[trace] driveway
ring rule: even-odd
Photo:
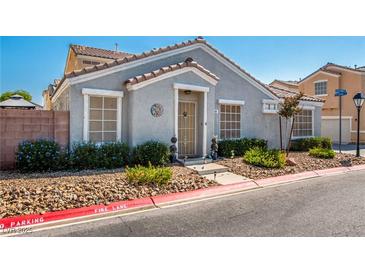
[[[356,155],[356,144],[346,144],[341,146],[341,149],[343,153],[349,153],[355,155]],[[360,145],[360,154],[365,157],[365,145]],[[334,144],[333,147],[333,148],[337,153],[339,150],[339,146],[338,144]]]
[[[317,178],[280,186],[252,191],[226,197],[171,207],[158,209],[141,213],[88,223],[27,234],[31,236],[365,236],[365,171],[358,171],[340,175]]]

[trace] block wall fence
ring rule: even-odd
[[[0,109],[0,170],[15,169],[15,156],[17,149],[19,143],[25,140],[46,139],[55,141],[65,148],[69,143],[69,112],[65,111],[26,110],[14,109]]]

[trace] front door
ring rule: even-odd
[[[178,107],[178,153],[179,157],[192,157],[196,156],[196,102],[186,102],[180,101]]]

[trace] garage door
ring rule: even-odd
[[[324,137],[328,137],[332,139],[334,143],[338,143],[339,141],[339,117],[337,116],[322,116],[321,127],[321,135]],[[346,144],[351,142],[351,123],[352,117],[351,117],[345,116],[347,117],[342,117],[342,143]]]

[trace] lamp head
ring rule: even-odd
[[[363,105],[365,100],[365,96],[362,92],[358,92],[353,98],[354,103],[356,107],[356,108],[361,109]]]

